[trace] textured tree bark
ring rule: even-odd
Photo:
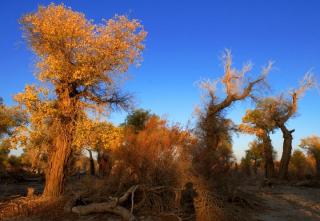
[[[46,181],[44,190],[43,195],[46,197],[57,198],[63,193],[65,180],[65,176],[67,172],[68,165],[70,157],[72,153],[72,147],[75,129],[75,122],[77,119],[77,107],[76,109],[77,99],[73,97],[75,96],[75,90],[70,84],[65,86],[57,87],[56,92],[58,96],[57,109],[59,110],[59,114],[56,119],[55,123],[53,126],[55,135],[54,142],[54,148],[51,152],[49,160],[49,164],[46,173]]]
[[[265,176],[266,178],[270,178],[274,177],[274,167],[272,151],[272,145],[271,140],[269,136],[270,135],[267,135],[263,136],[264,151],[265,165]]]
[[[292,132],[293,134],[294,130],[289,131],[286,127],[285,125],[281,125],[280,128],[282,132],[284,141],[283,142],[283,150],[281,159],[280,163],[279,176],[280,179],[287,179],[288,175],[288,171],[289,163],[291,158],[292,146],[292,139],[293,141]]]
[[[51,197],[55,198],[60,196],[63,192],[66,171],[68,163],[71,153],[71,142],[70,138],[67,134],[61,133],[56,138],[55,147],[55,151],[52,152],[47,170],[46,177],[45,187],[44,190],[43,195],[47,197]]]

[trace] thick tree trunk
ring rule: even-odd
[[[75,129],[75,124],[77,120],[77,112],[79,111],[77,108],[77,99],[74,97],[76,93],[76,89],[71,85],[67,84],[56,88],[56,94],[58,95],[57,110],[59,110],[59,114],[56,120],[54,125],[52,126],[55,130],[54,141],[54,148],[51,153],[49,160],[49,164],[46,173],[46,181],[44,190],[43,195],[47,197],[57,198],[63,193],[65,180],[66,175],[70,157],[72,152],[72,147]]]
[[[70,138],[67,134],[61,133],[55,138],[56,140],[55,145],[55,149],[52,153],[50,158],[48,167],[47,169],[45,186],[44,190],[43,195],[47,197],[51,197],[55,198],[60,196],[63,192],[65,177],[66,172],[69,159],[71,154],[71,144]]]
[[[284,138],[283,145],[283,150],[281,159],[280,163],[279,176],[280,179],[287,179],[288,175],[288,171],[289,163],[291,158],[292,146],[292,139],[293,141],[292,132],[293,134],[294,130],[289,131],[286,127],[285,125],[281,125],[280,128],[283,134],[283,140]]]
[[[265,163],[265,176],[266,178],[270,178],[274,177],[274,164],[273,160],[272,145],[271,140],[269,136],[270,135],[267,135],[263,136],[263,138],[264,153]]]

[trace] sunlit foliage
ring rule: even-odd
[[[192,138],[188,132],[183,130],[177,125],[169,126],[167,121],[158,117],[159,116],[152,115],[145,123],[143,129],[138,131],[129,126],[124,128],[125,132],[123,145],[114,151],[115,157],[115,166],[113,169],[113,174],[115,178],[121,173],[119,178],[122,185],[127,184],[139,183],[160,186],[164,185],[173,186],[177,185],[180,176],[179,171],[179,165],[182,149],[191,144]]]
[[[0,97],[0,170],[5,169],[4,167],[9,163],[9,158],[8,153],[9,155],[10,150],[16,147],[15,143],[16,137],[21,126],[25,124],[26,122],[26,117],[18,108],[14,107],[9,107],[4,104],[2,99]]]
[[[268,109],[272,100],[268,99],[264,99],[266,100],[259,101],[256,106],[255,110],[247,110],[245,115],[242,120],[243,123],[239,126],[240,131],[250,134],[256,135],[258,139],[263,142],[263,148],[265,168],[265,177],[271,177],[275,175],[274,172],[273,153],[273,149],[270,137],[270,133],[274,132],[276,126],[274,121],[269,120]]]
[[[118,148],[121,144],[123,139],[123,132],[121,128],[117,127],[110,123],[105,122],[101,122],[88,119],[83,119],[77,124],[76,131],[74,143],[75,147],[79,149],[84,148],[90,148],[94,150],[105,149],[114,149]]]
[[[140,23],[136,20],[130,20],[125,16],[119,16],[105,21],[101,24],[94,24],[92,20],[87,20],[83,14],[61,5],[50,4],[46,7],[40,6],[36,12],[28,14],[22,17],[21,22],[25,38],[33,51],[38,56],[37,65],[37,77],[47,89],[38,89],[32,86],[27,86],[25,93],[21,94],[17,98],[32,118],[39,118],[39,122],[50,130],[52,146],[49,156],[48,169],[46,175],[45,195],[55,197],[60,195],[63,191],[64,175],[68,161],[72,153],[77,124],[86,116],[85,110],[91,109],[103,113],[114,108],[128,108],[128,95],[122,94],[118,88],[121,74],[127,70],[130,64],[136,63],[140,60],[142,51],[144,47],[142,43],[146,35]],[[44,91],[46,96],[39,96]]]

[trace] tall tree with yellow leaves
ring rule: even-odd
[[[126,107],[128,96],[121,94],[117,87],[120,74],[126,72],[130,64],[138,61],[144,47],[142,43],[146,35],[140,23],[136,20],[130,20],[124,16],[118,16],[101,24],[94,24],[91,20],[87,20],[83,14],[61,5],[52,4],[46,7],[39,7],[37,11],[23,16],[21,22],[25,38],[38,58],[37,66],[38,70],[37,77],[44,85],[49,85],[48,89],[50,109],[51,133],[53,137],[53,147],[50,151],[49,158],[49,163],[46,173],[46,182],[43,195],[50,197],[59,197],[63,191],[65,173],[72,151],[72,146],[75,136],[76,126],[82,116],[86,114],[84,111],[91,108],[106,112],[108,108],[121,107]],[[24,99],[24,105],[28,108],[28,99]],[[33,99],[26,91],[25,98]]]

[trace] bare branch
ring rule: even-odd
[[[291,116],[297,112],[297,100],[302,97],[303,97],[306,91],[312,88],[318,87],[317,86],[318,84],[315,78],[313,73],[310,71],[308,71],[300,82],[300,87],[292,92],[291,95],[292,99],[291,103],[291,107],[288,114]]]
[[[259,84],[263,83],[272,68],[273,62],[270,61],[267,66],[263,68],[261,73],[259,77],[255,80],[251,81],[250,80],[244,88],[243,85],[246,80],[245,74],[251,70],[252,65],[249,63],[244,66],[241,71],[236,70],[231,68],[232,62],[232,58],[230,50],[226,50],[224,55],[225,65],[225,69],[224,67],[225,72],[224,76],[221,82],[225,85],[227,97],[221,102],[214,107],[214,113],[218,112],[225,108],[229,106],[234,102],[240,100],[246,99],[248,97],[252,97],[252,92],[255,87]],[[216,87],[211,88],[209,92],[213,93]],[[207,89],[209,85],[205,85]]]

